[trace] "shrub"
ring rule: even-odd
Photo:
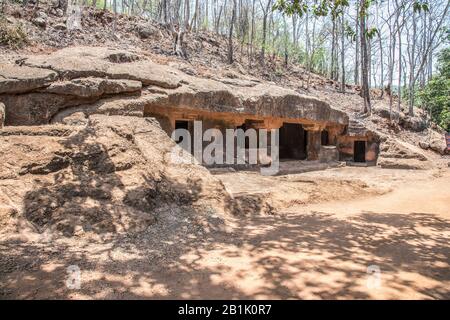
[[[27,34],[22,24],[12,24],[8,22],[5,18],[0,17],[0,45],[2,45],[15,49],[19,48],[25,45],[28,41]]]

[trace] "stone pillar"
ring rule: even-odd
[[[0,129],[2,129],[4,125],[5,119],[5,106],[4,104],[0,102]]]
[[[308,137],[307,140],[307,160],[318,160],[321,147],[321,131],[319,130],[307,130]]]
[[[265,119],[264,123],[264,127],[267,131],[267,154],[270,155],[272,154],[272,137],[271,130],[278,130],[282,127],[283,123],[283,121],[279,119]]]

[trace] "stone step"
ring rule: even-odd
[[[341,167],[345,166],[345,162],[337,161],[322,163],[318,161],[289,161],[285,162],[280,162],[280,169],[277,175],[295,174],[308,172],[317,171],[333,168]]]

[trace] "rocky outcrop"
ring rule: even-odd
[[[378,161],[378,165],[382,168],[389,169],[396,169],[417,170],[423,170],[430,169],[430,164],[416,159],[402,159],[388,158],[380,157]]]
[[[99,97],[103,95],[112,94],[126,93],[139,91],[142,87],[141,82],[133,80],[125,80],[123,79],[119,80],[96,78],[89,77],[91,78],[72,79],[74,80],[55,82],[45,89],[45,92],[63,95],[70,95],[87,98],[90,97]]]
[[[49,55],[32,56],[25,60],[24,65],[53,70],[57,72],[62,78],[69,79],[92,77],[97,77],[115,79],[124,79],[141,81],[145,85],[155,85],[164,88],[175,88],[179,86],[181,81],[175,72],[170,70],[166,67],[155,63],[142,57],[131,59],[134,61],[121,60],[116,57],[133,56],[132,53],[115,49],[111,49],[99,47],[75,47],[73,48],[66,48]]]
[[[39,12],[36,12],[35,16],[32,20],[32,23],[39,27],[44,28],[46,27],[48,17],[46,13],[42,11],[37,11]]]
[[[190,75],[172,67],[153,63],[143,53],[97,47],[74,47],[60,50],[48,55],[31,56],[20,60],[21,65],[10,65],[3,71],[0,86],[0,100],[6,105],[6,125],[32,125],[48,123],[56,120],[60,121],[71,113],[82,112],[88,115],[96,113],[144,116],[146,108],[156,107],[160,108],[173,107],[188,109],[200,109],[207,112],[224,112],[285,118],[301,118],[317,121],[344,125],[348,123],[348,116],[343,112],[332,109],[326,102],[268,83],[235,78],[231,79],[205,79]]]
[[[416,132],[421,132],[426,129],[427,125],[425,120],[418,116],[413,116],[405,115],[405,113],[400,110],[400,114],[397,110],[389,110],[389,108],[381,106],[382,107],[378,106],[373,108],[373,113],[385,119],[391,119],[392,115],[392,120],[398,122],[400,126],[411,131]]]
[[[45,87],[57,79],[57,73],[53,71],[45,69],[32,67],[22,66],[11,64],[0,64],[0,94],[9,93],[22,93],[31,91],[35,89]]]
[[[61,110],[84,102],[93,101],[74,96],[53,94],[51,93],[42,93],[34,92],[18,95],[6,95],[0,96],[0,100],[5,104],[5,125],[38,125],[50,123],[53,116]]]
[[[444,138],[435,138],[430,141],[429,146],[430,149],[442,155],[448,154],[449,152]]]
[[[415,117],[405,116],[400,118],[400,125],[406,129],[408,129],[415,132],[421,132],[425,130],[427,126],[426,121],[418,117]]]
[[[147,23],[148,24],[139,24],[136,29],[137,29],[137,34],[138,34],[140,38],[145,39],[149,38],[153,36],[157,33],[157,30],[151,25]]]
[[[154,119],[95,115],[88,118],[86,125],[50,125],[35,127],[8,127],[0,132],[0,202],[9,208],[14,217],[8,220],[26,224],[37,232],[51,231],[61,233],[66,236],[79,236],[83,234],[126,233],[140,232],[156,221],[159,208],[169,205],[192,210],[201,210],[206,207],[221,211],[228,196],[222,184],[204,168],[195,164],[191,156],[183,152],[184,161],[180,164],[170,161],[174,150],[181,150],[166,134]]]
[[[434,166],[433,165],[426,155],[417,147],[408,144],[384,135],[382,135],[381,138],[380,152],[377,164],[383,168],[394,169],[411,169],[415,170],[420,169],[428,169]]]
[[[439,133],[435,131],[431,130],[428,132],[430,133],[426,140],[419,141],[419,145],[422,149],[427,150],[431,150],[441,155],[449,154],[449,151],[448,151],[444,133]]]

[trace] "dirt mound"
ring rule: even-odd
[[[224,213],[224,203],[228,196],[221,183],[205,169],[188,161],[178,164],[170,162],[173,148],[179,148],[161,129],[156,121],[149,119],[98,115],[89,117],[85,126],[53,126],[4,129],[0,138],[0,188],[1,218],[2,224],[17,228],[24,223],[38,232],[55,231],[67,236],[126,232],[130,234],[144,230],[158,219],[158,211],[169,204],[189,208],[201,215],[212,211]],[[184,154],[187,160],[193,159]],[[61,135],[54,134],[62,131]]]

